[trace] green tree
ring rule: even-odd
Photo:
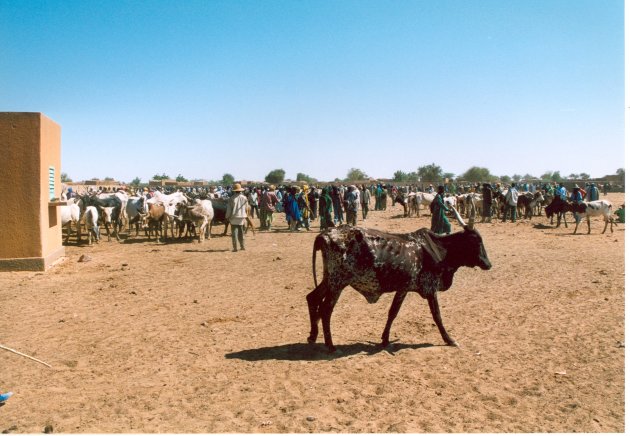
[[[530,180],[534,179],[534,176],[530,175],[532,174],[527,173],[523,176],[523,180]]]
[[[298,172],[296,177],[296,181],[303,181],[310,184],[311,183],[317,182],[317,179],[310,176],[304,173]]]
[[[357,168],[351,168],[348,172],[347,174],[346,181],[358,181],[365,180],[369,178],[369,176],[361,170]]]
[[[444,179],[448,179],[450,183],[451,182],[455,179],[455,175],[454,173],[446,172],[448,173],[443,173],[442,175]]]
[[[483,182],[488,181],[497,178],[491,174],[487,168],[473,166],[457,178],[465,181],[474,182]]]
[[[512,178],[506,175],[504,175],[499,178],[502,183],[507,184],[511,182],[512,182]]]
[[[183,176],[180,174],[179,173],[175,180],[178,182],[188,182],[188,179]]]
[[[141,179],[139,177],[135,177],[131,182],[131,185],[135,186],[139,186],[141,182]]]
[[[424,182],[438,182],[442,180],[444,176],[443,172],[441,167],[432,163],[432,164],[419,167],[417,173],[418,177]]]
[[[60,176],[61,178],[61,182],[63,183],[72,182],[72,179],[66,174],[68,173],[62,172]]]
[[[518,182],[524,178],[521,175],[515,174],[512,177],[512,179],[514,182]]]
[[[234,176],[228,173],[225,173],[220,181],[222,185],[226,186],[234,184],[235,180]]]
[[[624,182],[625,180],[625,169],[623,168],[619,168],[618,170],[617,168],[616,174],[619,178],[621,182]]]
[[[397,170],[394,174],[393,181],[398,182],[417,182],[418,178],[417,173],[413,172],[407,173],[401,170]]]
[[[579,178],[582,180],[586,180],[590,179],[590,175],[586,173],[580,173]]]
[[[107,181],[114,181],[115,179],[111,177],[106,177],[102,180]]]
[[[279,184],[283,182],[285,178],[286,172],[282,169],[275,169],[270,172],[265,178],[265,182],[272,184]]]
[[[163,175],[155,174],[152,179],[155,180],[166,180],[170,179],[170,177],[164,173],[161,174]]]

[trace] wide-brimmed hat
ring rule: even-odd
[[[233,186],[232,191],[237,192],[242,192],[244,190],[239,183],[235,183]]]
[[[274,186],[273,184],[269,186],[270,191],[271,190],[275,190],[276,189],[275,184]]]

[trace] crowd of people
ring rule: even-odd
[[[490,222],[492,214],[492,199],[501,194],[505,199],[502,221],[516,221],[518,195],[525,192],[541,192],[548,196],[556,196],[563,200],[580,202],[599,200],[599,188],[597,184],[588,182],[583,188],[575,184],[570,195],[563,183],[550,182],[540,183],[514,183],[508,184],[486,182],[482,183],[451,183],[439,185],[436,192],[432,182],[426,188],[423,184],[398,185],[377,183],[354,185],[335,184],[319,185],[252,185],[241,187],[240,183],[231,186],[172,188],[164,188],[164,193],[178,189],[190,196],[202,198],[223,198],[230,201],[231,215],[239,223],[233,222],[234,250],[238,241],[244,250],[244,242],[242,237],[243,212],[248,205],[250,217],[260,219],[260,230],[267,231],[271,229],[274,213],[284,213],[290,231],[310,230],[319,222],[319,231],[344,224],[357,225],[360,211],[362,220],[366,220],[371,210],[377,211],[386,210],[388,199],[393,199],[399,194],[406,195],[413,192],[424,192],[436,195],[430,206],[431,216],[431,230],[439,234],[447,234],[452,231],[447,215],[449,210],[444,201],[445,196],[479,192],[483,199],[482,222]],[[158,188],[145,188],[138,193],[150,198]],[[624,208],[616,212],[620,220],[624,219]],[[236,196],[239,202],[234,203]]]

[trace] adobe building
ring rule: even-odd
[[[59,205],[64,204],[58,200],[61,193],[61,158],[60,151],[61,131],[60,126],[41,113],[0,112],[0,198],[4,199],[0,214],[0,271],[16,271],[20,270],[39,271],[45,270],[61,257],[65,255],[62,239]]]

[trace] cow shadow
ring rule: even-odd
[[[225,252],[232,251],[229,249],[208,249],[204,250],[196,249],[186,249],[182,251],[188,253],[212,253]]]
[[[225,355],[225,359],[236,359],[248,361],[280,360],[289,361],[320,361],[333,360],[359,354],[373,355],[381,352],[385,352],[393,355],[397,352],[404,349],[419,349],[432,347],[436,345],[427,343],[417,344],[403,344],[392,342],[388,347],[384,348],[378,343],[369,343],[356,343],[336,346],[337,350],[333,353],[329,353],[323,344],[317,344],[299,343],[279,345],[270,347],[264,347],[229,353]]]
[[[533,225],[533,228],[536,229],[543,230],[554,229],[557,227],[554,225],[550,225],[539,223],[537,223]]]

